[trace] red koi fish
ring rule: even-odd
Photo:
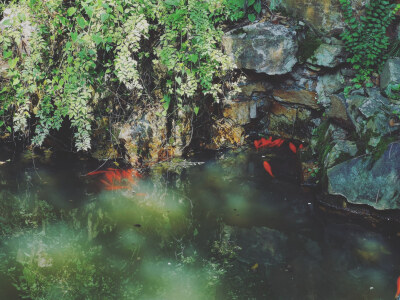
[[[300,144],[298,148],[299,149],[303,149],[304,148],[303,144]]]
[[[132,169],[121,170],[119,169],[108,168],[107,170],[96,171],[88,173],[87,175],[93,175],[104,174],[104,179],[100,179],[100,181],[103,185],[106,190],[110,190],[127,189],[132,188],[127,185],[122,185],[123,180],[131,184],[135,184],[133,177],[140,178],[141,176],[136,170]]]
[[[268,148],[276,147],[280,147],[284,142],[284,140],[279,138],[273,141],[272,142],[272,137],[269,137],[269,139],[262,138],[259,140],[255,140],[254,143],[256,149],[258,149],[264,147],[270,147]]]
[[[294,153],[298,152],[297,151],[296,146],[292,143],[290,141],[289,146],[290,150]]]
[[[397,291],[395,297],[396,300],[399,300],[400,298],[400,275],[397,280]]]
[[[274,141],[270,143],[269,147],[280,147],[284,142],[284,140],[279,138]]]
[[[265,170],[269,173],[271,177],[275,177],[272,172],[272,170],[270,164],[266,161],[264,161],[263,165]]]

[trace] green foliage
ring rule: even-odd
[[[400,84],[389,84],[386,89],[385,92],[386,95],[391,99],[400,100]]]
[[[372,83],[369,80],[372,73],[381,67],[387,58],[386,54],[389,44],[389,38],[386,34],[387,29],[393,20],[397,11],[400,7],[400,5],[391,4],[386,0],[377,0],[371,1],[366,6],[365,11],[365,15],[358,18],[354,15],[350,0],[340,0],[343,12],[344,19],[347,24],[347,28],[340,36],[345,43],[346,49],[350,54],[348,60],[356,71],[356,76],[352,80],[353,86],[345,89],[346,94],[353,88],[360,89],[365,82],[367,87],[371,87]]]
[[[29,135],[32,127],[35,132],[32,143],[40,146],[51,131],[60,129],[64,121],[68,119],[74,131],[75,144],[78,150],[89,150],[93,119],[98,117],[95,111],[102,111],[105,104],[101,102],[106,94],[114,94],[129,101],[132,97],[147,100],[156,98],[148,92],[151,85],[142,78],[149,75],[143,70],[151,66],[152,72],[157,73],[157,69],[163,70],[159,87],[168,98],[164,98],[164,108],[193,110],[197,115],[199,104],[192,99],[201,99],[200,95],[210,95],[217,100],[221,90],[220,80],[233,66],[232,60],[219,49],[222,33],[221,26],[223,22],[236,20],[244,16],[239,0],[215,0],[211,1],[181,0],[85,0],[71,2],[58,0],[22,0],[17,4],[10,4],[11,17],[2,23],[6,26],[0,37],[0,58],[8,62],[9,67],[6,79],[0,82],[0,128],[4,131],[12,126],[14,132]],[[34,29],[29,37],[23,32],[27,25]],[[253,0],[252,7],[257,13],[259,6]]]

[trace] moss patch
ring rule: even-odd
[[[373,160],[376,161],[382,156],[387,149],[389,145],[390,144],[398,140],[398,137],[392,136],[388,137],[382,137],[380,141],[376,147],[374,148],[373,155]]]
[[[298,57],[300,63],[304,63],[307,59],[311,57],[319,46],[322,44],[322,40],[312,31],[311,30],[307,30],[303,39],[299,40],[299,44]]]

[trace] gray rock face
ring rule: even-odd
[[[369,96],[352,95],[346,99],[347,105],[347,111],[351,121],[356,129],[358,135],[361,138],[367,136],[370,140],[369,145],[374,146],[378,144],[381,137],[387,136],[399,130],[398,126],[390,126],[389,121],[393,114],[393,111],[400,111],[400,105],[392,104],[386,97],[382,96],[378,89],[369,89],[368,92]]]
[[[227,54],[233,58],[238,68],[251,69],[258,73],[264,73],[270,75],[274,75],[285,74],[291,71],[297,60],[296,55],[298,48],[297,42],[295,38],[296,32],[287,28],[282,25],[277,25],[267,22],[245,26],[226,33],[222,40],[222,43]]]
[[[153,109],[139,115],[132,115],[128,123],[118,124],[114,124],[115,132],[118,132],[118,139],[124,146],[126,154],[126,159],[133,165],[139,165],[141,161],[158,161],[164,154],[172,157],[181,156],[183,151],[191,141],[192,125],[192,114],[179,111],[173,120],[171,126],[171,133],[168,137],[167,122],[167,118],[162,115],[163,107],[159,104],[153,107]]]
[[[314,52],[313,56],[308,59],[307,62],[313,65],[324,67],[333,68],[337,66],[341,63],[345,62],[344,47],[340,45],[321,44],[318,49]]]
[[[267,129],[269,134],[279,136],[283,138],[297,139],[303,141],[309,140],[311,136],[310,122],[312,118],[311,111],[305,108],[301,107],[294,107],[279,103],[274,101],[271,106],[269,111],[268,120],[268,124]]]
[[[323,75],[318,78],[318,82],[316,87],[316,91],[318,95],[318,103],[319,103],[326,108],[330,107],[332,103],[331,102],[330,95],[340,92],[344,87],[344,76],[339,72],[332,74],[327,74]]]
[[[319,84],[321,84],[326,94],[330,95],[331,94],[337,93],[343,90],[344,86],[344,78],[340,71],[333,74],[325,74],[319,77]]]
[[[343,195],[350,203],[359,204],[367,204],[379,210],[390,209],[400,209],[400,142],[396,142],[389,145],[383,155],[375,163],[372,157],[368,156],[357,157],[339,164],[328,170],[327,174],[329,183],[328,190],[330,194]]]
[[[355,143],[350,141],[344,140],[338,140],[332,149],[328,154],[325,159],[324,164],[326,168],[329,168],[335,165],[338,161],[343,160],[341,161],[345,160],[342,158],[347,158],[354,157],[357,153],[357,147]]]
[[[391,85],[396,84],[400,84],[400,58],[390,58],[392,59],[388,59],[383,68],[382,71],[380,78],[380,86],[383,92],[385,92],[388,86]]]
[[[346,104],[344,99],[339,95],[332,95],[329,97],[330,101],[330,106],[326,113],[328,118],[335,121],[344,127],[350,127],[351,123],[347,113]]]

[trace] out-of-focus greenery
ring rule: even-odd
[[[149,192],[146,197],[113,193],[102,194],[94,201],[73,209],[60,209],[37,197],[35,193],[14,194],[6,191],[0,193],[0,227],[1,231],[0,248],[0,290],[15,290],[6,296],[13,298],[42,299],[187,299],[214,299],[219,280],[229,267],[236,250],[234,243],[227,245],[213,248],[212,256],[206,258],[196,250],[195,241],[197,234],[191,214],[191,203],[175,194],[164,190]]]

